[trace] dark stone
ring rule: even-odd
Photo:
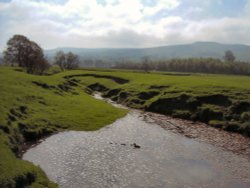
[[[134,149],[140,149],[142,147],[140,146],[135,143],[134,143],[130,145],[134,147]]]

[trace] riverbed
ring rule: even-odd
[[[143,118],[144,113],[136,110],[130,110],[128,115],[105,127],[97,131],[89,132],[79,132],[75,131],[61,132],[46,139],[40,144],[30,149],[23,155],[23,159],[30,161],[42,168],[50,179],[58,183],[61,188],[80,188],[85,187],[89,188],[118,187],[187,187],[206,187],[245,188],[250,187],[250,161],[241,156],[206,143],[201,142],[167,131],[155,123],[147,121]]]

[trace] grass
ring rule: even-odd
[[[238,132],[247,136],[250,136],[250,123],[249,119],[250,109],[250,77],[246,76],[219,75],[201,74],[161,73],[148,73],[128,71],[110,70],[91,70],[91,74],[106,75],[127,79],[130,83],[122,84],[117,84],[108,79],[99,79],[92,77],[82,77],[78,74],[88,74],[90,70],[79,70],[77,71],[66,72],[57,74],[58,77],[63,77],[69,75],[79,75],[71,78],[77,79],[82,85],[87,86],[96,83],[106,87],[108,90],[102,91],[104,95],[120,103],[126,104],[131,107],[165,114],[186,119],[204,122],[208,124],[215,125],[212,120],[223,122],[223,129],[229,131]],[[239,127],[231,129],[232,125]],[[112,95],[111,91],[115,91]]]
[[[40,138],[58,131],[69,130],[78,130],[93,131],[101,128],[126,114],[127,110],[117,109],[102,101],[99,101],[86,94],[95,91],[100,91],[106,96],[120,103],[126,104],[131,107],[166,114],[181,118],[202,121],[218,128],[222,128],[228,131],[238,132],[250,136],[250,77],[242,76],[215,75],[201,74],[159,73],[149,73],[103,69],[79,70],[67,71],[58,73],[56,69],[51,70],[47,76],[41,76],[29,75],[23,72],[7,67],[0,67],[0,99],[1,103],[0,110],[0,187],[22,187],[26,186],[37,187],[57,187],[54,183],[49,181],[40,168],[33,165],[27,161],[23,161],[15,156],[22,148],[22,144],[28,141],[33,142]],[[129,82],[119,83],[116,78],[122,79]]]
[[[84,87],[78,87],[70,92],[65,92],[58,89],[45,89],[34,84],[34,81],[46,83],[55,86],[63,83],[64,79],[58,75],[50,76],[39,76],[29,75],[23,72],[17,71],[11,68],[1,67],[0,72],[0,99],[1,103],[0,110],[1,111],[0,118],[0,187],[22,187],[26,186],[37,187],[56,187],[56,185],[48,180],[39,167],[35,167],[29,162],[23,161],[15,156],[21,149],[21,145],[26,141],[35,141],[40,138],[58,131],[67,130],[78,130],[91,131],[99,129],[106,125],[111,123],[126,114],[126,110],[118,109],[102,101],[96,100],[84,92]]]

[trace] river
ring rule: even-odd
[[[191,187],[234,188],[250,188],[250,162],[245,158],[217,147],[181,136],[165,130],[156,124],[143,121],[143,112],[131,110],[128,115],[105,127],[97,131],[89,132],[79,132],[75,131],[61,132],[46,139],[38,145],[30,149],[23,155],[23,159],[30,161],[42,168],[50,179],[58,183],[61,188],[79,188],[130,187],[134,188],[155,187],[180,187],[187,188]]]

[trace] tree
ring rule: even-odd
[[[35,64],[34,71],[35,72],[38,74],[42,74],[47,70],[49,69],[51,65],[49,64],[47,59],[45,58],[42,59]]]
[[[66,67],[66,59],[65,55],[63,51],[58,51],[55,56],[54,59],[54,64],[59,66],[62,72],[63,71],[64,71]]]
[[[54,64],[58,65],[63,72],[66,69],[74,69],[78,67],[79,65],[79,57],[75,54],[71,52],[70,52],[66,54],[62,51],[58,51],[55,56],[54,59]]]
[[[149,66],[150,62],[150,58],[146,56],[142,58],[142,62],[141,67],[145,72],[149,72],[150,68],[150,64]]]
[[[26,37],[22,35],[15,35],[10,39],[8,40],[7,44],[7,48],[4,52],[4,60],[7,64],[11,64],[12,66],[16,65],[22,67],[26,69],[27,73],[35,74],[39,73],[44,72],[44,68],[48,68],[48,63],[44,56],[42,48],[37,44],[35,42],[31,41]],[[42,72],[40,69],[42,66]]]
[[[78,68],[79,64],[80,60],[79,62],[79,57],[75,54],[74,54],[71,52],[69,52],[66,56],[66,68],[69,69],[74,69]]]
[[[231,50],[227,50],[225,53],[224,60],[230,62],[234,62],[235,58],[235,57],[232,51]]]

